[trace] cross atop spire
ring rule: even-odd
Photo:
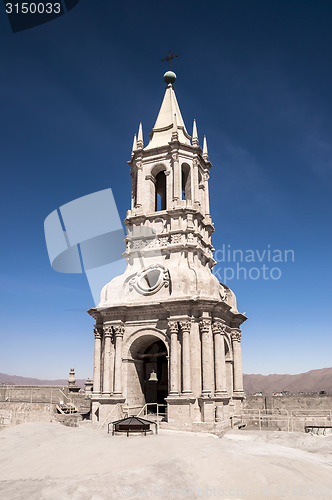
[[[169,50],[169,53],[167,57],[161,60],[162,61],[168,61],[169,63],[169,71],[171,71],[171,63],[172,59],[179,57],[179,55],[173,55],[171,52],[171,50]]]

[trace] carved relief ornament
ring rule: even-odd
[[[170,278],[169,271],[163,266],[159,264],[153,264],[134,275],[129,281],[129,291],[132,291],[133,288],[138,292],[143,295],[149,295],[153,294],[157,292],[163,287],[168,288],[170,282]],[[158,240],[156,238],[155,243],[158,244]]]

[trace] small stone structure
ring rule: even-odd
[[[92,406],[92,419],[103,421],[116,406],[138,407],[148,403],[166,403],[168,423],[178,426],[196,424],[212,426],[217,422],[230,422],[230,416],[241,409],[244,398],[241,353],[241,336],[240,325],[248,318],[238,311],[234,293],[211,273],[214,263],[211,236],[214,230],[209,207],[209,181],[211,165],[208,154],[206,137],[201,150],[195,120],[191,139],[186,129],[171,82],[175,82],[175,74],[164,76],[167,84],[164,98],[148,144],[144,147],[142,125],[134,141],[130,165],[132,180],[131,207],[124,222],[127,228],[125,257],[127,261],[127,268],[124,274],[115,278],[103,288],[99,305],[88,312],[96,320]],[[112,417],[117,418],[116,410]]]
[[[93,380],[89,378],[87,378],[85,384],[85,395],[87,398],[91,398],[92,397],[93,385]]]
[[[71,368],[69,373],[68,382],[68,388],[69,392],[78,392],[80,391],[80,387],[76,386],[75,369],[73,368]]]

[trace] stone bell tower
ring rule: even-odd
[[[244,397],[242,375],[240,326],[247,318],[237,310],[235,294],[212,274],[214,263],[211,236],[214,230],[209,209],[209,180],[211,165],[208,155],[206,137],[201,150],[195,120],[191,139],[186,129],[173,88],[176,76],[169,70],[163,77],[167,85],[161,107],[148,144],[144,147],[142,123],[134,140],[131,159],[128,163],[131,169],[132,183],[131,207],[125,220],[127,231],[125,256],[127,263],[126,273],[115,278],[103,288],[99,305],[88,312],[96,319],[95,332],[93,403],[93,419],[103,421],[110,413],[112,421],[118,416],[115,407],[123,405],[133,414],[146,403],[167,404],[167,419],[170,424],[186,428],[229,426],[231,415],[240,409]]]

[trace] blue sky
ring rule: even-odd
[[[278,267],[282,273],[280,279],[238,279],[226,282],[237,294],[239,310],[246,313],[250,319],[243,325],[243,366],[246,373],[295,373],[331,366],[331,307],[332,75],[332,5],[330,1],[182,1],[171,3],[149,1],[121,2],[79,0],[79,4],[64,16],[38,27],[13,34],[1,3],[0,9],[1,193],[2,235],[0,273],[0,295],[1,333],[0,372],[44,378],[64,378],[73,365],[79,378],[92,376],[93,354],[93,320],[85,311],[94,305],[85,276],[60,274],[51,270],[45,244],[43,223],[48,214],[61,205],[84,195],[111,187],[122,219],[129,207],[131,183],[128,164],[133,136],[142,120],[146,142],[159,110],[165,87],[161,77],[167,68],[160,60],[171,50],[181,56],[173,63],[178,79],[174,89],[189,133],[196,117],[200,140],[206,134],[212,164],[210,188],[211,211],[216,230],[212,241],[216,249],[229,248],[263,252],[267,249],[294,250],[294,262],[245,263],[247,272],[253,267]],[[225,267],[236,268],[237,263],[217,263],[216,272],[223,273]]]

